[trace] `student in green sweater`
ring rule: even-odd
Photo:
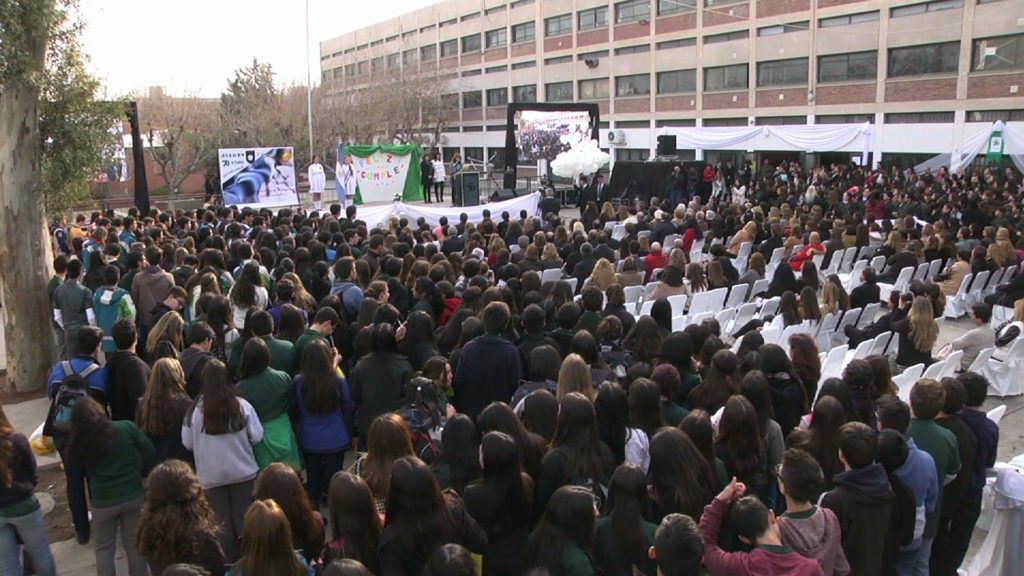
[[[72,411],[71,428],[65,453],[71,462],[85,467],[88,478],[93,515],[92,528],[98,576],[115,576],[116,533],[120,527],[131,576],[145,576],[148,571],[146,560],[138,553],[134,543],[144,497],[143,475],[156,462],[156,452],[151,442],[133,421],[127,420],[111,422],[102,406],[90,398],[84,397],[76,402]]]
[[[627,574],[639,572],[645,576],[657,576],[655,562],[647,553],[653,545],[657,526],[643,519],[645,512],[650,506],[645,472],[635,464],[625,463],[618,467],[611,477],[606,514],[596,522],[595,563],[606,574]]]
[[[526,553],[526,568],[539,568],[554,576],[593,576],[595,572],[591,559],[591,554],[596,512],[592,492],[586,488],[571,485],[561,487],[552,495],[541,520],[529,538]]]
[[[298,472],[302,469],[296,440],[288,410],[295,404],[295,393],[291,377],[286,373],[270,368],[271,354],[266,342],[260,338],[251,338],[244,345],[240,370],[240,379],[236,386],[238,394],[252,405],[264,429],[263,441],[253,447],[253,453],[261,470],[275,462],[282,462]]]

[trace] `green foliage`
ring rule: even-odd
[[[59,9],[53,1],[33,0],[26,1],[12,0],[0,0],[0,95],[15,86],[39,86],[42,70],[39,64],[48,34],[58,34],[58,24],[64,20],[64,11],[76,6],[75,0],[63,0]]]

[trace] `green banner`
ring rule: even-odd
[[[1003,159],[1004,145],[1004,139],[1001,131],[993,131],[990,136],[988,142],[986,154],[986,160],[990,162],[999,162]]]
[[[420,160],[422,153],[420,146],[415,144],[387,146],[346,146],[343,151],[353,157],[353,165],[357,180],[357,187],[354,199],[355,203],[393,201],[397,198],[405,202],[423,200],[423,194],[421,181]]]

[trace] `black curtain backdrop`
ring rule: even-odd
[[[667,179],[678,162],[617,161],[612,169],[610,184],[613,196],[623,197],[624,202],[631,203],[634,198],[639,198],[647,203],[653,195],[659,198],[666,198],[667,188]]]

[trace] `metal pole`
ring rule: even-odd
[[[306,47],[307,81],[307,112],[310,162],[314,154],[313,143],[313,129],[311,91],[311,71],[309,55],[310,32],[309,31],[309,0],[305,0]]]

